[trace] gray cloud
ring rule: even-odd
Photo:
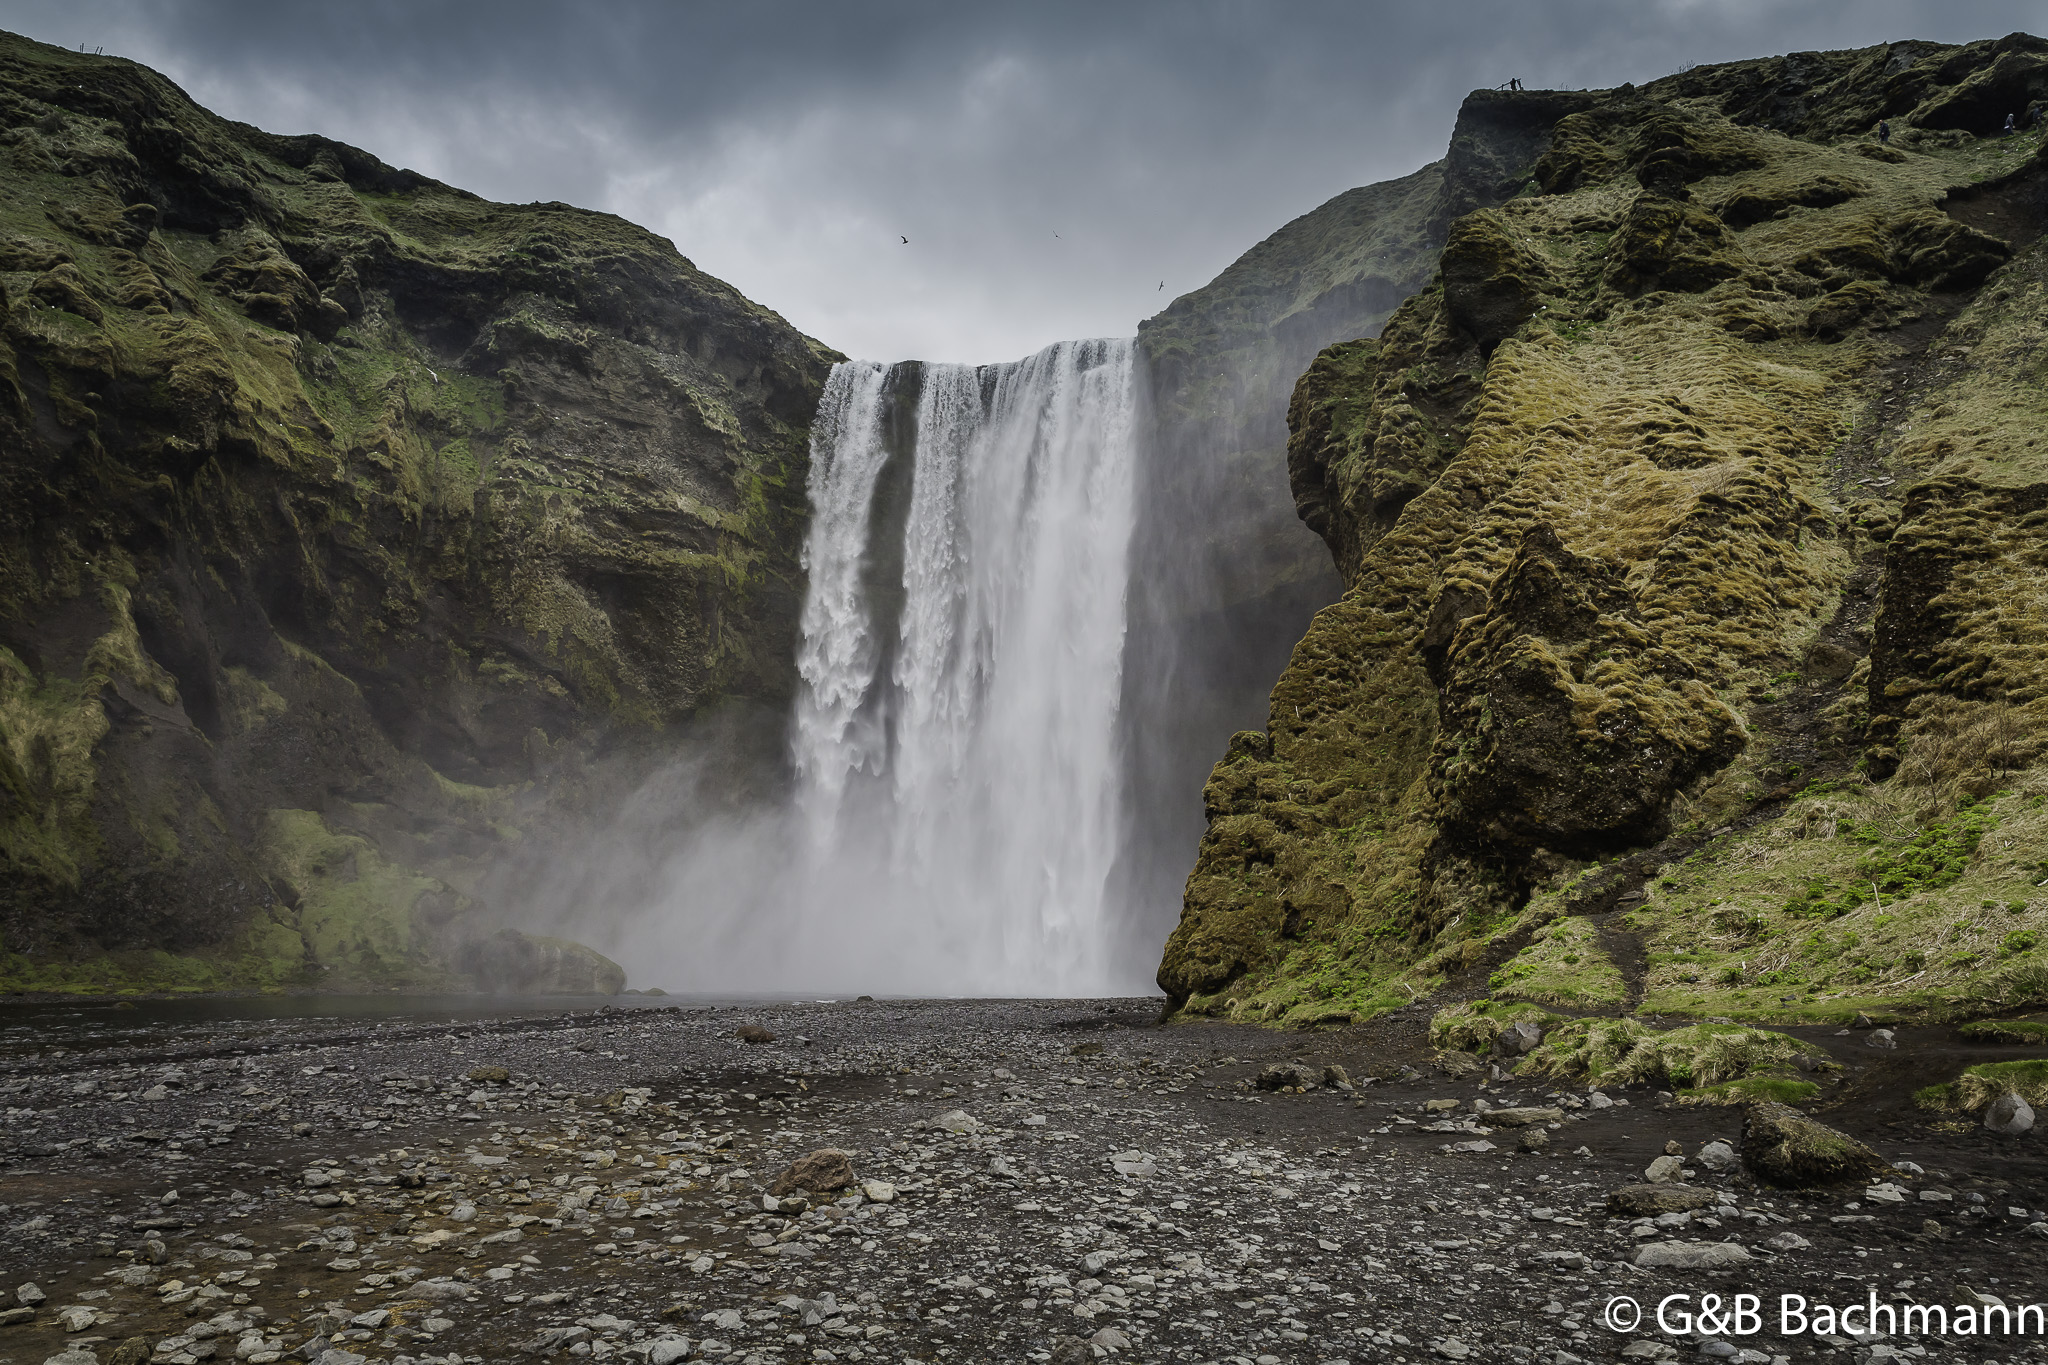
[[[1174,294],[1199,285],[1280,224],[1350,186],[1398,175],[1440,155],[1464,92],[1516,76],[1532,86],[1600,86],[1655,78],[1685,64],[1913,37],[1959,42],[2042,25],[2041,5],[2010,0],[1898,0],[1806,4],[1750,0],[1564,0],[1560,3],[1042,3],[1001,7],[950,3],[369,3],[310,5],[213,0],[7,0],[0,24],[56,44],[99,46],[160,69],[217,112],[282,132],[319,131],[495,199],[562,200],[617,212],[672,238],[687,256],[826,342],[856,355],[981,361],[1014,357],[1066,336],[1126,334]]]

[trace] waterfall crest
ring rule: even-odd
[[[816,924],[849,935],[850,966],[880,971],[853,942],[884,935],[916,970],[879,987],[949,993],[1078,994],[1132,986],[1137,973],[1113,962],[1108,888],[1123,816],[1117,740],[1135,487],[1133,343],[1101,340],[1059,343],[1021,362],[995,366],[839,364],[831,375],[814,428],[810,483],[812,512],[793,742],[804,888]],[[896,495],[907,460],[908,497]]]

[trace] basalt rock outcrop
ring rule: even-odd
[[[2048,42],[2021,35],[1959,47],[1909,43],[1700,68],[1637,88],[1528,98],[1530,128],[1489,182],[1518,189],[1460,207],[1433,272],[1376,335],[1323,349],[1293,388],[1288,466],[1297,508],[1326,543],[1347,590],[1314,619],[1272,692],[1268,725],[1236,736],[1205,787],[1207,829],[1158,978],[1176,1008],[1313,1026],[1371,1014],[1461,979],[1505,999],[1757,1019],[1983,1011],[2048,999],[2044,744],[2048,717],[2048,600],[2042,597],[2048,406],[2042,397],[2048,168],[2036,116],[2048,100]],[[1998,136],[2009,112],[2030,131]]]
[[[524,986],[549,986],[552,962],[594,988],[607,969],[546,940],[501,939],[474,894],[481,867],[572,810],[602,757],[747,702],[775,715],[791,690],[807,428],[831,355],[630,223],[560,204],[496,205],[317,136],[280,137],[214,117],[147,68],[0,36],[0,939],[0,989],[452,983],[503,965]]]

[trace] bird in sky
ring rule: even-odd
[[[1155,292],[1163,291],[1165,282],[1162,280],[1159,284],[1158,288]]]
[[[909,239],[905,236],[901,236],[899,233],[900,239],[902,244],[909,244]]]

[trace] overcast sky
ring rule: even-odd
[[[1350,187],[1406,173],[1441,154],[1462,95],[1518,76],[1527,86],[1594,87],[1655,78],[1691,63],[1914,37],[1956,42],[2048,27],[2042,0],[1591,0],[1369,3],[1060,2],[816,3],[433,3],[428,0],[0,0],[0,25],[55,44],[99,46],[162,70],[209,108],[278,132],[316,131],[497,200],[560,200],[619,213],[672,239],[683,253],[825,342],[862,358],[1011,359],[1063,337],[1131,334],[1138,320],[1209,278],[1282,223]]]

